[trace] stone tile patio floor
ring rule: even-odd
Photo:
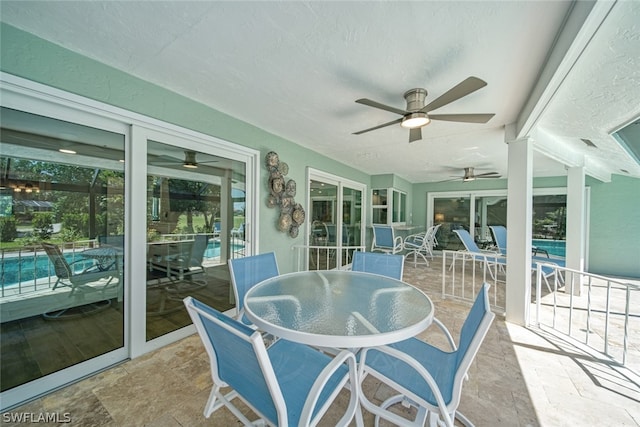
[[[497,316],[469,372],[469,379],[464,385],[459,409],[477,426],[640,426],[640,377],[629,370],[615,365],[602,363],[548,331],[526,328],[505,322],[501,316]],[[17,408],[10,412],[49,413],[69,414],[71,421],[64,425],[85,426],[230,426],[241,424],[227,409],[220,409],[207,420],[201,415],[211,387],[208,359],[198,336],[194,335],[178,342],[69,386]],[[436,307],[436,314],[456,338],[469,308],[468,303],[441,298],[441,267],[437,259],[428,267],[405,263],[404,280],[422,289],[431,297]],[[389,388],[370,377],[363,382],[364,393],[381,402],[392,394]],[[322,420],[321,426],[333,426],[342,413],[348,398],[346,390]],[[445,349],[445,341],[437,329],[432,327],[419,336]],[[365,426],[374,426],[374,420],[370,413],[363,412]],[[60,425],[55,423],[41,423],[38,425]],[[251,410],[240,404],[249,415]]]

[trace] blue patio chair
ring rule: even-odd
[[[361,404],[369,411],[376,415],[376,426],[379,416],[397,425],[424,426],[429,417],[430,425],[440,425],[453,426],[456,417],[466,425],[472,425],[466,417],[457,411],[460,400],[462,384],[495,316],[490,310],[488,291],[490,285],[484,284],[475,301],[462,327],[458,344],[450,353],[414,338],[387,346],[362,349],[359,370],[361,377],[370,374],[400,393],[388,399],[379,406],[368,400],[367,396],[361,395]],[[401,402],[418,407],[415,420],[409,420],[389,411],[388,407]]]
[[[279,271],[274,251],[267,253],[243,257],[229,260],[229,267],[236,304],[237,313],[236,318],[247,325],[253,325],[244,314],[244,298],[248,290],[259,282],[279,275]]]
[[[354,271],[367,272],[382,275],[396,279],[401,280],[403,276],[404,258],[402,255],[396,255],[380,253],[356,251],[353,255],[351,270]]]
[[[452,231],[459,237],[465,248],[465,260],[472,260],[476,264],[480,264],[484,269],[488,270],[493,280],[496,280],[497,267],[504,268],[507,259],[497,252],[481,250],[477,245],[467,230],[463,229],[457,229]]]
[[[403,241],[401,236],[396,236],[392,227],[379,225],[373,225],[373,239],[371,248],[371,252],[378,251],[394,254],[402,251],[403,247]]]
[[[496,245],[500,252],[505,256],[507,255],[507,229],[503,226],[489,226]],[[561,267],[565,267],[565,260],[558,258],[550,258],[547,253],[546,258],[534,255],[541,250],[532,246],[534,253],[532,256],[532,270],[536,270],[539,263],[554,264]],[[556,274],[557,269],[547,266],[542,266],[542,276],[549,292],[553,292],[548,279],[552,277]],[[558,280],[563,284],[563,279],[562,275],[558,274]]]
[[[260,333],[191,297],[186,297],[184,303],[209,356],[213,386],[203,413],[206,418],[225,405],[245,426],[255,425],[232,403],[237,397],[253,410],[269,426],[315,426],[345,386],[350,390],[350,399],[346,411],[336,425],[345,426],[351,421],[358,407],[358,390],[356,379],[356,363],[354,354],[344,349],[336,357],[331,357],[307,346],[284,340],[279,340],[267,349]],[[231,387],[231,391],[225,394],[220,391],[225,387]]]

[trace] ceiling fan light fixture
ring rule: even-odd
[[[463,178],[463,182],[467,182],[474,181],[476,178],[473,176],[466,176]]]
[[[419,128],[429,124],[431,120],[429,118],[426,113],[422,112],[415,112],[404,116],[401,123],[402,127],[410,129]]]
[[[196,169],[198,166],[196,160],[196,153],[193,151],[185,151],[185,159],[183,163],[183,167],[192,169]]]

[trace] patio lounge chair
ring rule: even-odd
[[[425,426],[427,421],[432,425],[444,425],[452,427],[457,417],[464,425],[473,425],[466,417],[457,411],[461,395],[462,384],[495,316],[490,310],[488,291],[489,285],[484,283],[462,327],[457,348],[453,346],[453,351],[447,352],[414,338],[386,346],[362,349],[359,370],[361,377],[370,374],[400,393],[388,399],[379,406],[368,400],[366,396],[361,396],[361,404],[369,411],[376,415],[376,425],[378,425],[378,417],[386,419],[397,425],[409,426]],[[389,411],[388,407],[401,402],[418,407],[415,420],[409,420]]]
[[[491,232],[497,247],[501,253],[505,256],[507,255],[507,229],[503,226],[489,226]],[[535,271],[537,269],[538,263],[553,264],[561,267],[565,267],[565,260],[558,258],[550,258],[547,252],[547,257],[536,256],[535,254],[541,250],[532,246],[533,253],[532,258],[532,270]],[[542,276],[549,292],[553,292],[549,283],[549,278],[553,277],[556,273],[556,269],[548,266],[542,266]],[[558,274],[558,280],[563,283],[562,275]]]
[[[469,232],[464,229],[457,229],[452,231],[459,237],[465,248],[464,255],[464,261],[471,260],[476,264],[481,265],[484,270],[488,270],[492,279],[496,279],[498,267],[503,268],[506,264],[506,258],[497,252],[481,250],[477,245],[469,233]]]
[[[396,279],[401,280],[403,276],[404,258],[402,255],[395,255],[382,253],[366,252],[358,251],[353,254],[353,259],[351,269],[353,271],[367,272],[382,275]]]
[[[305,345],[285,340],[279,340],[267,349],[259,332],[252,329],[191,297],[186,297],[184,303],[209,356],[213,386],[207,403],[204,409],[204,417],[209,418],[212,413],[225,406],[246,426],[255,425],[232,402],[237,398],[242,401],[262,419],[261,425],[278,426],[315,426],[345,386],[350,390],[350,400],[344,415],[335,425],[347,426],[358,409],[358,387],[356,381],[356,357],[349,351],[343,350],[333,358]],[[220,391],[226,386],[232,390],[225,395]]]
[[[68,263],[58,245],[42,242],[41,244],[52,264],[57,278],[52,290],[56,290],[60,286],[71,287],[69,298],[73,299],[73,305],[60,309],[51,310],[44,313],[44,318],[54,318],[69,317],[67,311],[71,308],[76,306],[89,305],[90,310],[82,313],[86,314],[107,308],[110,304],[110,299],[106,296],[105,291],[113,287],[109,287],[115,278],[119,279],[118,263],[114,261],[112,270],[101,269],[99,264],[93,264],[86,268],[87,260],[84,259]],[[93,294],[97,292],[101,293],[98,297],[86,298],[87,294]],[[76,267],[78,264],[82,267],[79,271]],[[118,279],[117,287],[122,283]]]
[[[373,225],[373,239],[371,248],[371,252],[378,251],[395,254],[402,251],[403,247],[403,241],[401,236],[395,236],[394,230],[391,226]]]

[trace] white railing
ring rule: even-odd
[[[293,245],[291,250],[295,251],[294,256],[294,264],[296,271],[319,270],[329,270],[338,268],[342,269],[346,268],[350,265],[353,252],[358,251],[365,251],[365,246],[336,246],[314,245]]]
[[[465,251],[458,251],[442,250],[442,297],[459,299],[472,302],[484,283],[491,283],[490,294],[490,301],[493,309],[504,313],[505,307],[505,277],[504,264],[505,258],[491,253],[484,254],[472,253]]]
[[[39,245],[0,250],[0,297],[18,295],[26,293],[38,291],[52,287],[56,280],[55,276],[45,276],[39,277],[38,270],[52,271],[52,267],[46,254]],[[62,243],[60,245],[64,250],[65,254],[72,254],[71,262],[76,261],[76,254],[90,248],[97,246],[97,241],[94,239]],[[46,267],[42,267],[44,262],[46,262]]]
[[[618,279],[579,271],[551,264],[540,264],[537,269],[536,294],[541,296],[535,300],[535,310],[531,315],[531,324],[537,327],[547,327],[566,336],[605,356],[607,360],[617,362],[640,373],[640,355],[637,349],[640,342],[640,285],[623,279]],[[542,281],[543,267],[555,269],[554,279],[551,283],[552,291],[546,295],[542,294]],[[563,285],[565,292],[557,290]],[[571,292],[573,286],[576,292]]]
[[[12,249],[0,249],[0,297],[12,296],[44,290],[52,287],[57,279],[53,271],[53,267],[48,257],[39,245],[35,245]],[[65,256],[71,255],[70,263],[82,258],[80,253],[87,249],[100,246],[96,238],[71,242],[65,242],[59,244]],[[233,236],[232,242],[233,246],[229,252],[231,258],[236,258],[244,256],[244,241]],[[170,241],[176,241],[194,239],[197,234],[163,234],[160,239]],[[214,233],[206,233],[210,238],[214,237]]]

